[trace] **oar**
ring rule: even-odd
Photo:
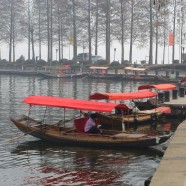
[[[2,142],[5,143],[18,139],[27,135],[26,133],[24,134],[22,134],[9,139],[8,139]]]
[[[30,134],[34,132],[36,132],[46,127],[45,125],[44,127],[42,127],[38,129],[31,131],[28,132],[14,137],[6,140],[4,141],[1,142],[4,143],[12,141],[20,138]]]

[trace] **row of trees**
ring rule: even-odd
[[[175,19],[176,21],[176,15],[175,13],[180,6],[184,7],[185,0],[179,0],[180,4],[176,3],[177,0],[170,1],[152,0],[88,0],[0,0],[0,13],[1,17],[0,22],[0,37],[1,43],[6,43],[9,47],[9,62],[15,62],[16,45],[19,43],[24,42],[28,43],[28,60],[35,60],[35,46],[38,46],[39,59],[42,59],[42,48],[45,44],[48,50],[47,53],[47,61],[50,62],[53,60],[53,54],[54,48],[58,50],[59,60],[63,58],[63,54],[64,48],[71,44],[73,47],[73,60],[77,62],[77,47],[86,47],[89,49],[89,53],[97,55],[99,50],[99,46],[104,44],[106,52],[106,60],[109,65],[110,63],[110,48],[113,42],[118,41],[121,45],[121,62],[126,61],[125,50],[126,43],[130,45],[129,60],[132,63],[133,50],[133,46],[136,45],[139,47],[149,46],[149,64],[158,63],[158,47],[163,46],[164,50],[164,54],[162,57],[164,63],[165,48],[168,44],[168,34],[173,31],[176,36],[177,29]],[[155,46],[155,50],[153,50],[153,46]],[[91,55],[89,60],[91,63]],[[155,56],[155,60],[153,60],[153,56]]]

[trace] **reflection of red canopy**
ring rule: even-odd
[[[137,99],[148,98],[157,96],[157,94],[148,90],[144,90],[146,91],[133,92],[123,93],[96,93],[89,96],[89,99],[102,100],[100,99],[115,100],[128,100]]]
[[[185,77],[181,79],[180,82],[186,82],[186,77]]]
[[[111,112],[114,108],[118,107],[122,108],[126,108],[126,105],[122,104],[107,103],[103,102],[96,102],[83,100],[79,100],[67,98],[63,98],[48,96],[29,96],[23,100],[23,102],[32,105],[47,106],[54,107],[67,108],[71,109],[84,110],[94,111],[103,112]]]
[[[147,89],[149,89],[154,88],[158,90],[171,90],[176,89],[176,86],[172,84],[159,84],[155,85],[143,85],[138,87],[138,90]]]

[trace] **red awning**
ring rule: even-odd
[[[154,92],[148,91],[150,90],[146,90],[144,91],[135,92],[121,93],[96,93],[89,96],[89,99],[102,100],[100,99],[115,100],[128,100],[137,99],[148,98],[157,96],[158,95]]]
[[[176,89],[176,86],[172,84],[159,84],[155,85],[143,85],[138,87],[138,90],[149,89],[156,88],[154,89],[161,90],[171,90]]]
[[[82,100],[73,99],[69,98],[63,98],[48,96],[29,96],[23,100],[23,102],[32,105],[47,106],[54,107],[67,108],[71,109],[84,110],[102,112],[111,112],[114,108],[119,107],[121,108],[122,106],[121,104],[108,103],[102,102],[97,102]],[[123,109],[124,108],[126,108],[126,105],[123,104]]]
[[[180,82],[186,82],[186,77],[185,77],[181,79]]]

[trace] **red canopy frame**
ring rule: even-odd
[[[176,89],[176,85],[170,84],[163,84],[151,85],[147,84],[149,85],[143,85],[138,87],[138,90],[149,89],[156,88],[154,89],[161,90],[171,90]]]
[[[49,96],[41,96],[33,95],[35,96],[30,96],[24,99],[23,102],[31,105],[46,106],[53,107],[66,108],[80,110],[94,111],[101,112],[111,112],[116,108],[125,108],[123,109],[129,108],[125,105],[123,104],[119,104],[100,102],[96,102],[85,100],[80,100],[68,98],[64,98]]]
[[[139,99],[155,97],[157,96],[157,93],[149,91],[150,90],[147,90],[143,91],[134,92],[122,93],[95,93],[89,96],[89,99],[100,100],[104,99],[109,100],[130,100]]]

